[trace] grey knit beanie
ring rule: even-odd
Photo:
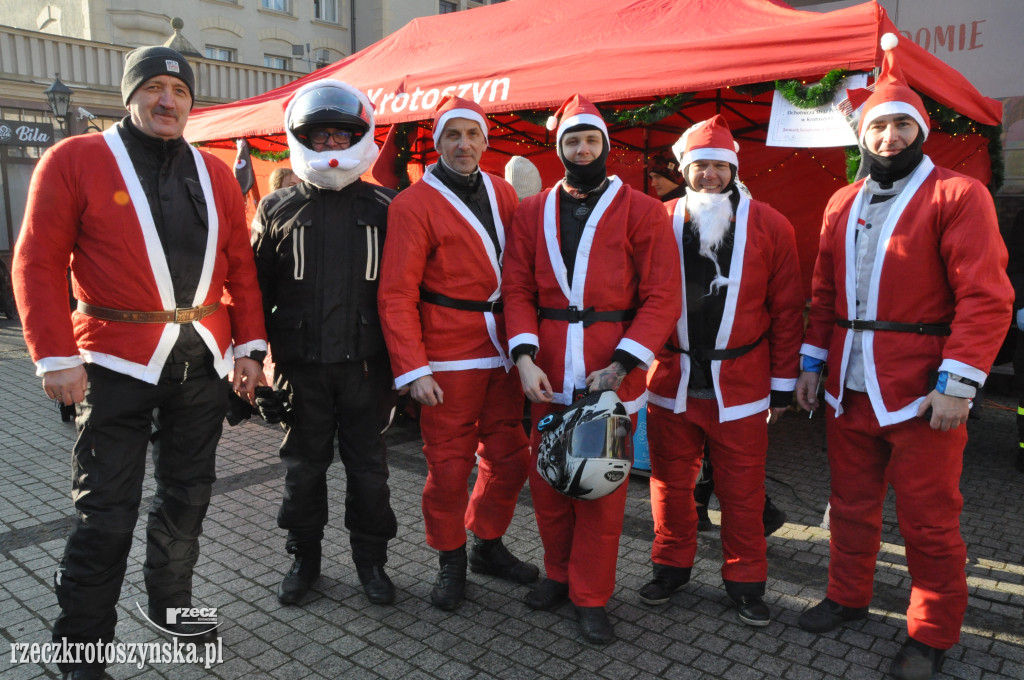
[[[138,47],[127,54],[121,88],[124,104],[127,105],[135,91],[150,78],[161,75],[170,75],[183,81],[188,88],[193,106],[195,99],[195,78],[192,68],[184,57],[174,49],[162,46]]]

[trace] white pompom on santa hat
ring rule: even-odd
[[[467,119],[478,123],[487,142],[488,138],[489,125],[483,108],[477,102],[450,95],[440,101],[435,111],[432,134],[435,148],[437,148],[445,125],[449,120],[459,118]]]
[[[590,125],[596,127],[603,133],[606,140],[609,138],[608,129],[596,106],[580,94],[575,94],[566,100],[554,114],[547,119],[546,128],[553,131],[557,129],[556,142],[556,148],[560,149],[561,139],[566,130],[578,125]]]
[[[673,146],[672,151],[679,160],[684,173],[687,165],[698,160],[726,161],[738,169],[738,158],[737,153],[739,146],[735,141],[725,118],[718,114],[711,118],[697,123],[687,129]]]
[[[929,116],[920,96],[910,88],[895,58],[895,49],[899,42],[899,37],[892,33],[887,33],[881,37],[880,45],[885,52],[880,73],[875,82],[873,92],[867,89],[858,89],[848,90],[848,99],[854,109],[864,106],[858,129],[859,144],[864,145],[866,132],[871,122],[879,117],[895,114],[906,114],[913,118],[919,125],[926,141],[929,131]]]

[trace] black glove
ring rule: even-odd
[[[287,425],[291,423],[292,406],[285,390],[276,390],[268,386],[258,386],[255,391],[256,399],[256,407],[261,417],[268,423],[272,424],[283,423]]]
[[[235,426],[250,418],[253,414],[257,413],[249,402],[232,391],[229,391],[228,402],[228,407],[226,417],[229,425]]]

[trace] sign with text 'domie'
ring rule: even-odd
[[[0,120],[0,145],[9,146],[24,146],[47,147],[54,145],[54,131],[53,124],[4,120]]]

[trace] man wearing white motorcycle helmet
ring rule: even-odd
[[[376,306],[378,279],[389,205],[396,192],[359,180],[377,157],[372,109],[364,94],[341,81],[321,80],[301,87],[286,109],[285,120],[293,170],[304,182],[265,196],[252,223],[252,236],[270,343],[276,365],[275,387],[286,391],[294,410],[279,452],[286,468],[284,497],[278,516],[278,526],[288,531],[286,550],[295,560],[277,590],[281,604],[298,604],[321,574],[321,543],[328,517],[327,471],[333,460],[335,432],[346,473],[345,527],[349,530],[353,563],[368,600],[376,604],[392,603],[396,591],[385,570],[388,541],[396,536],[397,521],[390,505],[386,448],[381,434],[395,400],[391,373]]]

